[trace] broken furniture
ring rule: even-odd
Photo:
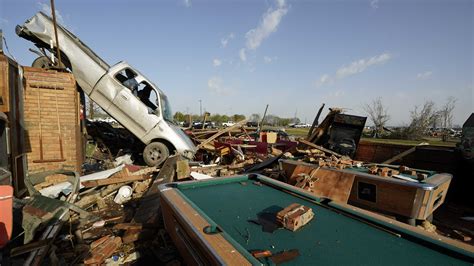
[[[322,122],[314,130],[310,129],[310,134],[308,134],[307,141],[320,145],[342,155],[346,155],[354,158],[367,118],[353,115],[343,114],[341,109],[334,108],[330,108],[328,114]]]
[[[185,260],[186,264],[220,265],[224,264],[233,265],[267,264],[268,252],[263,252],[261,260],[254,257],[251,252],[270,250],[271,254],[297,249],[299,255],[288,261],[288,265],[312,265],[316,263],[323,265],[384,265],[388,263],[396,265],[413,264],[421,265],[446,264],[466,264],[474,262],[474,250],[471,246],[443,237],[427,233],[421,229],[407,225],[359,208],[326,200],[322,205],[321,199],[307,192],[284,183],[259,175],[252,174],[239,176],[187,182],[165,184],[160,186],[161,202],[165,227]],[[262,226],[254,223],[255,217],[271,217],[294,202],[311,208],[317,216],[298,231],[278,229],[271,233],[262,231]]]
[[[430,219],[432,214],[444,201],[452,178],[450,174],[401,167],[388,165],[378,165],[374,164],[367,167],[348,167],[343,170],[326,167],[319,168],[319,165],[289,160],[280,160],[280,167],[285,173],[290,184],[296,184],[298,175],[304,174],[309,175],[318,169],[312,177],[319,180],[314,183],[312,190],[316,196],[334,199],[332,194],[325,193],[326,190],[339,195],[343,193],[348,201],[342,201],[358,207],[396,216],[414,226],[417,220],[423,220]],[[349,182],[351,186],[340,186],[345,181]],[[337,181],[323,181],[328,179]]]
[[[27,202],[22,211],[23,216],[22,225],[25,232],[24,243],[26,244],[34,240],[38,230],[42,228],[40,240],[47,241],[47,244],[38,249],[32,251],[26,261],[26,264],[38,265],[47,253],[54,240],[59,233],[63,223],[69,219],[71,210],[79,214],[81,218],[92,221],[96,218],[89,213],[81,209],[73,204],[78,196],[79,186],[79,176],[75,171],[55,170],[29,175],[25,181],[30,197]],[[64,201],[43,196],[34,186],[45,181],[47,177],[53,175],[64,175],[71,184],[71,192]]]

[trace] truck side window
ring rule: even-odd
[[[160,110],[158,110],[157,101],[157,96],[156,91],[152,88],[150,84],[148,84],[145,80],[138,85],[137,94],[136,96],[140,99],[140,101],[146,105],[148,107],[149,113],[155,113]]]
[[[115,77],[121,84],[128,88],[133,92],[137,90],[138,86],[138,83],[135,78],[136,78],[137,74],[135,72],[128,68],[125,68],[116,74]]]

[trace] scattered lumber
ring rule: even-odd
[[[105,179],[95,180],[85,181],[81,183],[83,186],[87,188],[113,184],[126,183],[136,181],[142,181],[151,178],[150,176],[146,175],[131,175],[129,176],[119,177],[117,178],[113,177]]]
[[[390,164],[397,161],[410,154],[416,151],[417,147],[424,146],[426,146],[430,144],[428,143],[421,143],[417,145],[395,156],[381,163],[384,164]]]
[[[214,140],[220,136],[242,126],[247,123],[248,119],[246,119],[239,122],[232,126],[221,130],[216,133],[198,145],[197,148],[200,149],[206,144],[207,144]]]
[[[300,138],[297,140],[301,143],[314,148],[322,151],[329,154],[333,155],[337,157],[341,157],[343,156],[335,152],[320,146],[313,143],[304,139]]]

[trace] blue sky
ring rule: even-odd
[[[125,60],[146,75],[168,95],[175,111],[199,113],[199,98],[204,109],[212,113],[243,114],[262,113],[268,102],[270,113],[285,117],[297,116],[303,121],[311,122],[320,105],[346,108],[349,113],[365,115],[362,106],[380,96],[391,114],[390,125],[400,125],[409,122],[410,110],[429,99],[441,106],[449,96],[457,97],[454,122],[460,125],[474,110],[474,43],[474,0],[422,1],[353,0],[349,1],[248,0],[236,1],[198,0],[150,1],[77,1],[55,0],[60,21],[105,60],[110,64]],[[11,52],[21,64],[30,65],[36,56],[27,50],[32,44],[16,36],[13,29],[38,11],[48,8],[49,0],[0,0],[0,23]]]

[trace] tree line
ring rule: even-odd
[[[445,104],[438,106],[431,100],[427,100],[420,106],[415,106],[410,112],[410,123],[394,132],[399,138],[408,139],[420,139],[429,132],[430,128],[436,129],[440,128],[445,129],[451,129],[454,117],[453,113],[457,99],[451,96],[447,98]],[[388,109],[382,101],[381,97],[375,99],[370,103],[366,103],[363,108],[374,125],[373,137],[380,137],[386,129],[386,125],[390,118],[388,114]]]
[[[237,122],[247,119],[245,115],[241,114],[228,115],[215,113],[213,114],[207,113],[206,121],[210,121],[219,124],[230,121]],[[269,114],[265,118],[264,124],[272,126],[287,126],[292,123],[299,123],[301,119],[295,118],[282,118],[276,115]],[[203,121],[206,113],[202,116],[195,114],[185,114],[179,111],[174,114],[174,119],[178,122],[189,122],[189,120],[194,121]],[[254,113],[256,114],[251,114],[248,118],[250,122],[260,123],[262,118],[261,115]]]

